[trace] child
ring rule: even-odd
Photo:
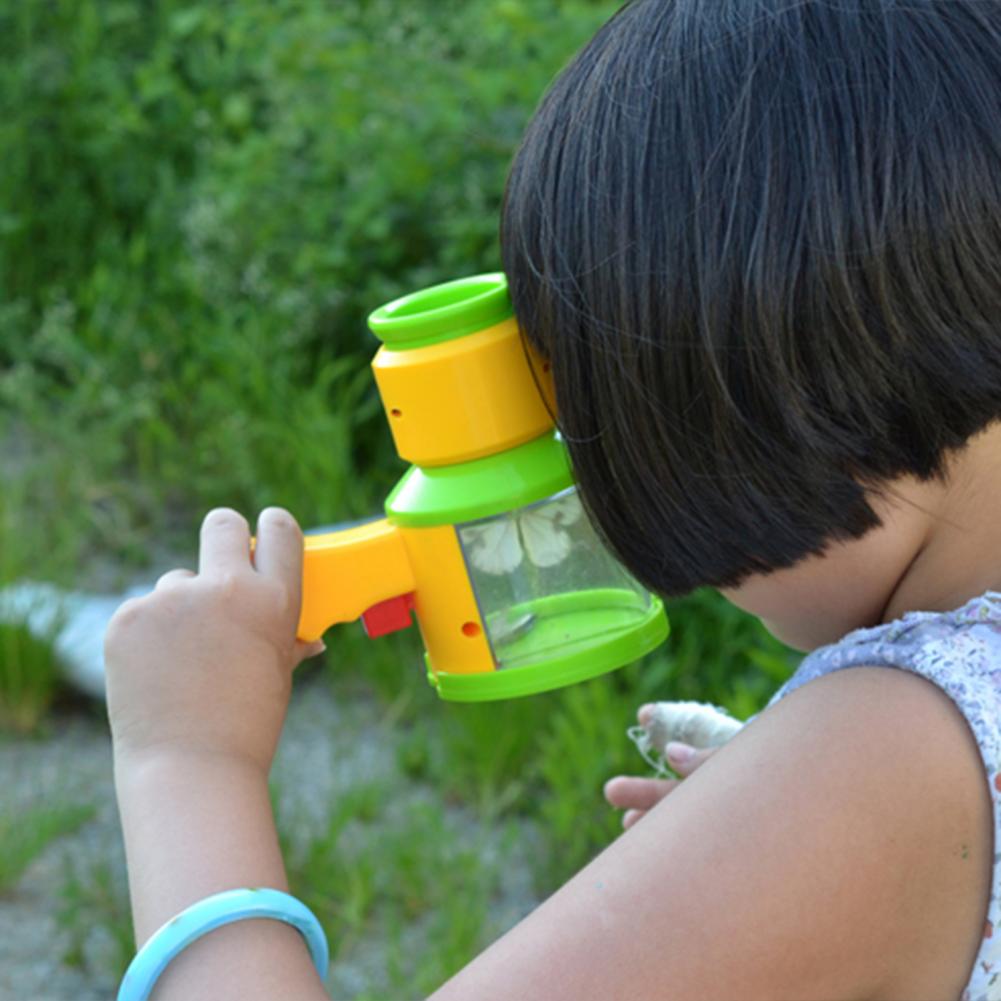
[[[610,21],[557,80],[535,116],[511,170],[502,226],[502,253],[520,323],[552,364],[561,421],[585,504],[609,545],[643,582],[664,595],[712,584],[788,642],[812,653],[770,706],[677,787],[619,778],[607,788],[613,803],[649,813],[550,899],[434,995],[442,999],[999,998],[994,814],[1001,783],[1001,266],[1001,4],[971,0],[636,0]],[[297,661],[315,650],[294,644],[302,541],[290,515],[272,508],[261,516],[253,561],[247,524],[234,512],[214,511],[203,524],[199,572],[175,571],[118,613],[107,635],[108,696],[138,943],[192,902],[234,886],[286,887],[265,784]],[[155,998],[324,998],[299,932],[277,921],[240,921],[196,941],[167,966]]]

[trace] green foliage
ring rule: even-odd
[[[422,285],[497,266],[495,230],[505,168],[528,115],[549,78],[614,6],[543,0],[326,3],[315,0],[231,0],[220,4],[25,0],[0,12],[0,320],[0,415],[9,412],[48,475],[37,478],[33,509],[43,520],[74,524],[77,542],[135,558],[135,540],[191,521],[190,511],[225,502],[250,512],[269,502],[286,503],[306,524],[358,515],[374,507],[399,473],[365,365],[375,346],[363,325],[366,313],[387,299]]]
[[[52,640],[59,624],[58,618],[52,622],[48,636],[38,636],[29,631],[19,611],[16,618],[6,613],[0,623],[0,735],[43,735],[46,731],[46,718],[61,689],[60,665]],[[24,483],[12,475],[0,490],[0,591],[15,581],[24,569],[31,568],[33,575],[44,575],[59,562],[53,558],[51,549],[32,550],[25,536],[31,535],[14,522],[14,515],[29,499]],[[18,457],[10,464],[16,467]],[[0,608],[4,599],[0,595]]]
[[[116,983],[120,981],[134,953],[135,943],[125,875],[106,858],[94,859],[77,859],[67,856],[64,860],[63,881],[56,913],[56,923],[63,935],[64,946],[61,958],[66,965],[88,972],[95,978],[103,981],[110,977]]]
[[[297,849],[286,818],[279,817],[280,838],[287,863],[290,886],[319,917],[331,943],[333,968],[353,964],[375,936],[386,949],[382,988],[395,996],[414,991],[416,980],[422,997],[457,970],[487,943],[487,910],[499,876],[495,863],[483,859],[467,841],[470,833],[458,817],[436,801],[413,797],[405,784],[357,786],[339,799],[322,834]]]
[[[39,732],[60,687],[59,665],[52,644],[31,634],[24,625],[0,623],[0,733],[29,734]]]
[[[14,885],[31,862],[55,839],[75,831],[94,816],[95,807],[89,804],[55,803],[28,806],[14,814],[0,815],[0,891],[8,890]]]
[[[602,799],[602,786],[613,774],[638,771],[635,753],[623,733],[634,721],[636,706],[633,696],[618,691],[606,678],[568,688],[562,699],[560,710],[554,714],[547,729],[540,736],[536,768],[544,790],[538,797],[538,811],[550,849],[540,860],[535,879],[542,893],[551,892],[586,864],[595,853],[611,841],[620,830],[620,818]]]
[[[417,628],[412,628],[372,640],[367,637],[360,622],[329,631],[325,638],[328,648],[326,663],[330,680],[340,695],[350,696],[356,687],[375,692],[379,698],[393,706],[393,719],[402,718],[410,719],[419,716],[422,710],[435,705],[437,701],[426,679],[426,668],[423,661],[423,649]]]
[[[362,847],[356,851],[348,847],[345,831],[374,821],[380,814],[386,790],[378,786],[360,786],[350,791],[338,800],[328,819],[323,833],[303,847],[296,846],[289,835],[289,821],[278,813],[279,834],[291,886],[320,918],[332,944],[332,955],[335,960],[337,952],[363,931],[376,905],[377,860]]]
[[[414,779],[426,781],[448,800],[471,806],[481,818],[491,821],[511,810],[525,810],[527,794],[531,791],[532,763],[537,750],[539,734],[547,724],[555,698],[541,697],[483,704],[458,704],[439,702],[417,719],[398,746],[398,762],[401,768]]]

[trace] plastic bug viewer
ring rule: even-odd
[[[564,445],[554,426],[553,402],[545,363],[526,352],[502,273],[451,280],[402,297],[373,311],[368,326],[384,342],[371,364],[397,451],[410,465],[385,502],[386,517],[361,526],[308,537],[304,557],[302,608],[297,633],[302,640],[317,640],[331,624],[361,618],[370,637],[409,627],[416,616],[424,642],[428,680],[445,700],[480,701],[533,694],[588,678],[626,664],[657,646],[669,631],[661,602],[630,577],[601,544],[583,513]]]
[[[1001,783],[1001,509],[1001,4],[971,0],[717,0],[644,0],[626,5],[577,56],[545,96],[512,163],[501,226],[502,261],[521,328],[552,369],[560,424],[588,520],[640,583],[665,596],[710,584],[808,655],[768,708],[711,755],[674,759],[685,778],[674,784],[622,777],[608,783],[607,798],[643,820],[434,995],[443,999],[1000,998],[994,820]],[[235,512],[213,511],[203,524],[198,572],[175,571],[116,615],[107,635],[109,706],[140,967],[123,992],[138,997],[162,966],[155,998],[322,998],[323,934],[287,890],[266,787],[296,662],[318,648],[295,641],[303,542],[289,514],[271,509],[260,516],[253,560],[248,525]]]

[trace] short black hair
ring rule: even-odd
[[[640,580],[659,593],[675,596],[699,586],[734,587],[749,575],[790,566],[833,541],[860,537],[880,522],[866,497],[899,475],[942,479],[948,455],[1001,415],[1001,3],[954,0],[637,0],[622,7],[562,72],[540,104],[511,166],[501,224],[502,257],[521,329],[552,365],[559,419],[585,506],[604,539]]]

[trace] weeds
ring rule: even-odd
[[[64,936],[65,946],[61,960],[67,965],[87,972],[96,978],[120,981],[134,953],[135,945],[125,874],[107,859],[78,860],[68,854],[64,859],[63,880],[56,912],[56,922]]]
[[[28,735],[39,732],[61,684],[59,664],[52,643],[34,636],[25,625],[0,623],[0,732]]]
[[[535,768],[544,788],[537,798],[538,813],[551,850],[538,861],[537,882],[541,894],[548,894],[588,862],[595,852],[611,841],[620,830],[620,820],[603,799],[601,790],[605,781],[617,772],[636,771],[633,751],[623,735],[636,709],[632,696],[616,691],[607,679],[599,679],[567,689],[561,705],[540,737]]]
[[[438,802],[403,783],[390,791],[384,786],[357,787],[341,798],[333,809],[325,832],[297,852],[293,847],[287,823],[279,823],[292,889],[316,912],[329,937],[334,967],[355,964],[374,938],[385,946],[385,988],[397,996],[429,992],[467,961],[483,945],[490,901],[498,886],[500,873],[496,862],[485,858],[476,850],[475,839],[491,833],[448,811]]]
[[[33,496],[16,504],[14,522],[38,539],[37,554],[54,538],[80,562],[94,551],[140,561],[149,539],[221,502],[252,512],[270,502],[288,505],[307,525],[375,511],[404,466],[393,455],[367,365],[376,346],[363,321],[373,307],[416,287],[497,266],[496,223],[507,164],[527,117],[552,73],[615,6],[583,2],[439,3],[338,5],[250,0],[226,9],[180,0],[150,6],[87,0],[53,9],[42,0],[28,0],[0,16],[0,135],[9,154],[0,163],[0,413],[17,426]],[[532,53],[511,73],[511,51]]]
[[[57,838],[73,833],[93,817],[96,809],[93,805],[73,804],[47,804],[32,806],[0,816],[0,892],[10,890],[33,860],[38,856]]]
[[[546,727],[554,703],[552,697],[543,697],[486,704],[451,704],[438,701],[407,733],[398,745],[398,764],[412,778],[426,781],[450,801],[467,805],[486,822],[492,822],[511,809],[524,809],[539,733]]]
[[[26,625],[31,609],[19,609],[15,616],[5,600],[4,589],[28,570],[52,570],[51,554],[35,560],[25,535],[14,522],[15,511],[25,500],[23,482],[17,481],[0,491],[0,733],[33,734],[41,731],[47,713],[53,703],[59,688],[59,665],[52,641],[35,635]],[[48,625],[47,632],[54,637],[60,624],[56,616]],[[0,449],[4,443],[0,436]]]

